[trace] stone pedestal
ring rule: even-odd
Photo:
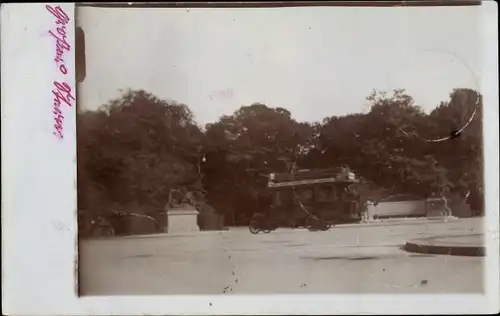
[[[167,229],[167,233],[171,234],[174,233],[192,233],[200,231],[197,221],[198,216],[199,212],[193,207],[189,205],[184,205],[168,210],[167,212],[168,222]]]
[[[445,200],[443,198],[439,197],[434,197],[436,198],[428,198],[426,201],[426,216],[429,217],[445,217],[451,215],[447,209],[449,206]]]
[[[416,200],[412,201],[400,201],[382,202],[375,204],[369,202],[367,206],[367,216],[369,221],[386,218],[418,217],[422,217],[426,215],[426,201],[422,200]]]

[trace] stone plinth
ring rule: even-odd
[[[426,200],[427,208],[426,216],[429,217],[444,217],[452,215],[450,214],[449,203],[444,198],[440,197],[436,197],[434,198],[429,198]]]
[[[167,233],[192,233],[200,231],[197,221],[199,212],[193,207],[189,205],[184,205],[168,210],[167,212],[168,222],[167,229]]]
[[[422,217],[426,215],[426,200],[417,201],[419,200],[415,200],[413,201],[401,201],[381,202],[376,205],[370,202],[368,203],[367,210],[367,216],[369,221],[380,218],[384,218],[411,217]]]

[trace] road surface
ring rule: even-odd
[[[302,229],[280,229],[269,234],[251,235],[247,228],[237,228],[223,232],[203,232],[197,235],[181,236],[116,237],[116,238],[83,241],[80,245],[80,289],[82,295],[147,295],[180,294],[344,294],[482,293],[483,289],[483,258],[417,254],[406,252],[400,248],[408,240],[421,237],[481,233],[481,219],[463,219],[444,223],[395,224],[336,227],[326,232],[312,232]]]

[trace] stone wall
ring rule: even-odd
[[[386,202],[381,202],[376,205],[368,202],[367,209],[367,214],[368,220],[371,220],[379,218],[402,217],[421,217],[426,216],[426,200],[421,200],[419,201],[408,201]]]
[[[365,221],[370,221],[379,218],[402,217],[434,217],[447,216],[446,209],[443,201],[438,201],[415,200],[411,201],[380,202],[376,205],[368,203],[365,217]],[[469,205],[462,199],[448,199],[448,207],[452,210],[450,215],[458,217],[472,217],[473,215]]]

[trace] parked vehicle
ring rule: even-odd
[[[269,232],[279,227],[305,227],[312,231],[327,230],[335,224],[358,221],[361,217],[359,204],[356,196],[352,191],[351,187],[359,182],[353,173],[336,167],[335,169],[301,170],[295,172],[269,175],[268,189],[271,197],[269,202],[259,206],[263,209],[255,213],[251,221],[249,228],[252,233]]]
[[[264,215],[260,214],[256,214],[252,219],[249,224],[249,229],[252,234],[258,234],[259,232],[270,233],[270,232],[275,230],[279,227],[278,222],[277,222],[270,218],[268,218]]]

